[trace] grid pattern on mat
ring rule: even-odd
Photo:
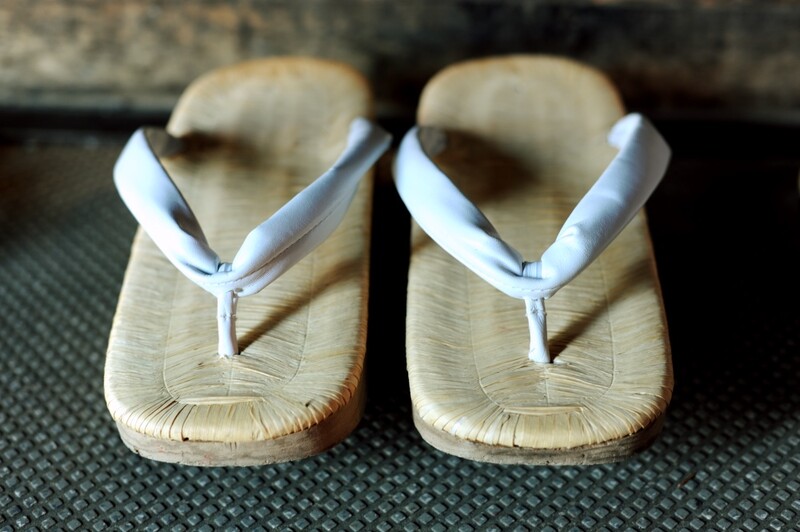
[[[369,401],[364,421],[343,444],[322,455],[295,463],[253,468],[196,468],[150,462],[129,452],[120,441],[103,401],[102,380],[105,346],[135,224],[117,198],[109,179],[120,144],[117,140],[83,135],[78,143],[0,144],[0,463],[0,531],[57,528],[70,530],[307,529],[331,530],[626,529],[689,529],[796,530],[800,521],[800,371],[798,312],[785,302],[797,296],[797,262],[790,252],[798,243],[796,175],[772,164],[770,181],[750,186],[761,165],[736,166],[734,178],[715,166],[677,161],[651,206],[650,215],[671,326],[677,386],[662,437],[646,452],[620,464],[585,467],[531,467],[479,464],[436,452],[422,441],[411,423],[403,356],[403,307],[384,303],[403,300],[408,220],[384,175],[377,187],[369,354]],[[756,253],[770,253],[771,275],[760,277],[761,293],[742,293],[742,261]],[[709,243],[708,224],[729,214],[727,234]],[[736,219],[738,201],[750,204],[747,220]]]

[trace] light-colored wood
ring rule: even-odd
[[[52,127],[53,108],[104,116],[133,111],[164,113],[173,107],[181,88],[198,75],[215,67],[270,53],[314,55],[348,62],[367,74],[378,99],[379,115],[407,121],[412,117],[423,82],[446,65],[472,57],[518,50],[546,50],[585,61],[612,75],[629,104],[668,115],[755,119],[799,123],[800,111],[800,10],[792,0],[749,0],[723,1],[695,0],[477,0],[348,0],[344,9],[341,0],[290,1],[282,0],[200,0],[191,2],[140,0],[113,2],[106,0],[1,0],[0,11],[0,110],[39,110],[41,123]]]
[[[183,277],[165,258],[141,229],[136,235],[109,342],[105,378],[106,401],[126,444],[147,458],[201,465],[251,465],[291,460],[318,453],[340,441],[356,426],[363,410],[363,365],[365,353],[371,194],[370,175],[363,182],[343,222],[327,241],[259,294],[239,300],[237,323],[240,354],[228,359],[217,356],[216,299]],[[342,64],[303,58],[275,58],[245,63],[211,72],[191,84],[177,105],[167,129],[182,142],[180,150],[162,154],[162,162],[192,206],[212,246],[223,260],[231,260],[247,233],[325,171],[344,148],[351,119],[372,114],[370,92],[362,76]]]
[[[641,213],[594,264],[547,301],[549,344],[556,363],[544,366],[527,360],[529,335],[523,302],[504,295],[465,268],[438,247],[415,224],[409,280],[407,337],[408,367],[416,425],[427,441],[446,452],[473,459],[497,462],[569,464],[619,460],[649,445],[658,433],[673,385],[670,351],[661,295],[645,218]],[[606,144],[606,134],[624,111],[616,91],[599,72],[574,62],[547,57],[515,56],[462,63],[446,69],[429,82],[420,101],[417,120],[421,126],[446,132],[447,145],[432,159],[483,210],[505,240],[522,252],[526,260],[538,260],[572,209],[614,156],[615,150]]]

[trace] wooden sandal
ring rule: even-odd
[[[416,127],[405,136],[394,165],[398,190],[414,219],[408,293],[407,360],[415,423],[424,438],[435,447],[461,457],[497,463],[582,464],[620,460],[650,445],[659,433],[674,381],[664,312],[647,225],[640,209],[667,169],[669,149],[654,128],[640,115],[625,115],[617,91],[600,72],[572,61],[549,57],[513,56],[465,62],[443,70],[428,83],[420,100]],[[540,261],[526,262],[521,257],[538,257]]]
[[[170,136],[149,129],[136,131],[115,166],[115,181],[123,199],[142,226],[135,238],[110,337],[105,372],[105,399],[126,446],[151,459],[195,465],[254,465],[297,459],[323,451],[345,438],[359,422],[363,408],[371,196],[371,166],[389,145],[388,135],[363,117],[372,114],[371,94],[363,77],[345,65],[307,58],[274,58],[244,63],[214,71],[193,82],[180,99],[166,129]],[[270,289],[256,297],[248,297],[268,285]],[[218,299],[217,316],[210,293]],[[234,257],[228,264],[219,257]]]

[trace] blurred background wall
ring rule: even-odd
[[[641,1],[611,0],[232,0],[158,1],[58,0],[1,0],[0,5],[0,110],[40,110],[167,113],[188,81],[211,68],[244,59],[275,54],[307,54],[343,60],[359,68],[371,79],[379,102],[378,114],[386,118],[412,116],[417,97],[426,80],[442,67],[460,59],[512,52],[536,52],[571,56],[601,68],[618,84],[629,107],[659,116],[726,117],[800,122],[800,2],[772,0],[657,0]]]

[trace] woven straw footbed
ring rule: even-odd
[[[191,463],[238,464],[278,461],[318,452],[346,436],[360,418],[362,369],[365,346],[371,182],[366,178],[341,225],[327,241],[262,292],[239,300],[237,323],[240,354],[228,360],[217,355],[216,299],[187,280],[174,268],[141,230],[136,235],[111,336],[106,365],[106,398],[127,444],[154,458]],[[326,170],[344,147],[350,120],[370,114],[369,95],[363,80],[341,66],[312,60],[272,60],[242,64],[204,76],[186,91],[167,128],[170,133],[185,140],[183,150],[161,159],[197,215],[213,250],[229,262],[248,232]],[[341,419],[310,435],[312,443],[291,442],[272,455],[262,443],[305,432],[340,414]]]
[[[645,218],[641,213],[593,265],[553,296],[546,304],[550,348],[556,363],[542,366],[526,359],[529,337],[523,302],[500,293],[445,253],[415,225],[409,279],[407,342],[409,377],[417,424],[428,441],[453,454],[494,461],[565,463],[615,460],[653,441],[647,429],[658,425],[671,395],[672,372],[665,320]],[[419,124],[447,131],[447,147],[432,158],[483,211],[501,235],[528,260],[536,260],[553,239],[571,210],[616,153],[607,144],[604,136],[622,112],[616,92],[598,73],[570,62],[550,59],[513,58],[476,62],[444,71],[428,85],[420,103]],[[598,447],[606,449],[594,458],[582,451]],[[626,438],[642,433],[641,445],[632,445]]]

